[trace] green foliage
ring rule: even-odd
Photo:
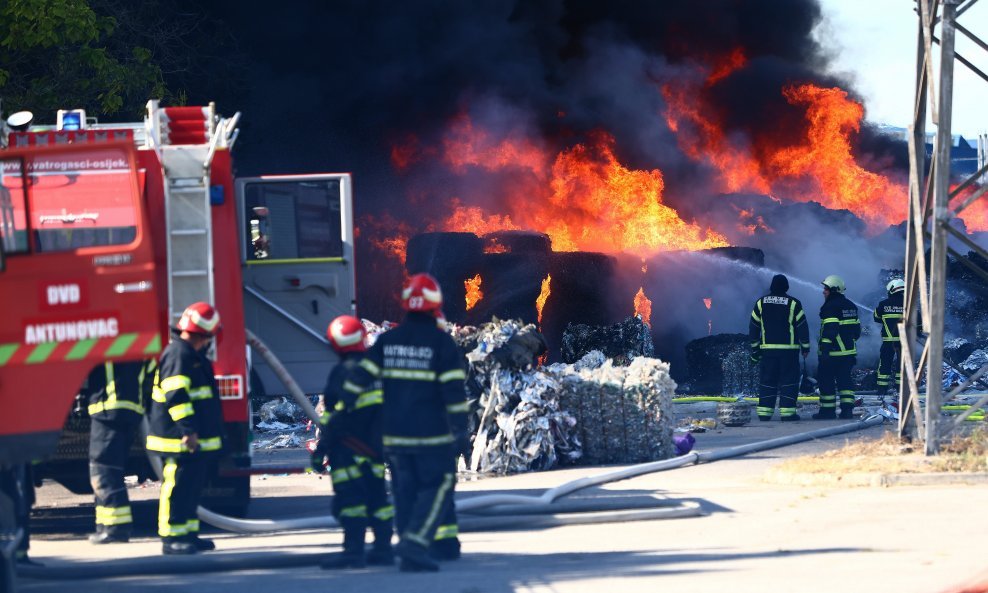
[[[115,18],[98,14],[87,0],[1,0],[0,5],[0,94],[6,114],[23,108],[33,111],[42,123],[51,123],[58,108],[84,108],[93,115],[138,114],[148,99],[164,97],[166,91],[161,68],[154,63],[152,51],[120,38],[111,39],[119,29]]]

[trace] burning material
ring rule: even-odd
[[[455,174],[463,174],[468,167],[479,167],[490,171],[515,173],[514,181],[505,184],[502,212],[490,213],[479,207],[452,200],[453,213],[441,224],[444,229],[466,230],[478,233],[521,228],[544,232],[550,236],[556,251],[650,252],[679,249],[696,249],[728,245],[726,238],[712,230],[684,221],[674,209],[663,203],[664,179],[660,170],[632,170],[620,163],[614,153],[614,138],[605,132],[593,132],[587,142],[577,144],[553,156],[535,153],[535,144],[522,137],[493,141],[488,132],[458,118],[445,143],[445,161]]]
[[[538,324],[542,324],[543,310],[546,302],[550,294],[551,275],[547,275],[545,279],[542,280],[540,293],[536,300],[536,307]]]
[[[651,300],[646,297],[642,286],[634,297],[634,309],[635,315],[641,319],[647,327],[651,328],[650,320],[651,316],[652,304]]]
[[[702,299],[707,310],[710,310],[712,305],[712,298],[707,297]],[[708,336],[712,335],[712,319],[708,319]]]
[[[480,274],[476,274],[473,278],[464,281],[464,285],[466,292],[465,302],[467,311],[471,310],[483,297],[484,295],[481,289],[482,279]]]
[[[632,316],[620,323],[609,326],[594,326],[570,323],[567,327],[562,339],[561,355],[564,362],[574,364],[592,351],[601,351],[606,357],[614,359],[616,364],[626,364],[638,357],[651,357],[655,351],[649,328],[640,317]]]

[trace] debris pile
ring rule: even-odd
[[[606,357],[611,358],[618,364],[627,364],[633,359],[639,357],[651,357],[654,353],[654,345],[648,325],[639,316],[632,316],[619,323],[608,326],[597,326],[571,323],[567,325],[562,340],[561,355],[563,362],[573,364],[590,352],[596,350],[602,352]]]
[[[634,339],[604,341],[608,344],[620,344],[616,361],[597,348],[590,350],[572,364],[557,363],[547,367],[539,366],[547,351],[544,339],[533,324],[496,318],[478,327],[449,324],[445,327],[464,354],[469,366],[467,384],[468,398],[476,401],[473,448],[467,467],[474,472],[500,474],[549,469],[561,465],[641,462],[672,457],[676,451],[672,436],[673,417],[671,399],[676,387],[666,362],[640,355],[642,335],[648,336],[648,328],[636,317],[606,329],[589,327],[583,336],[616,336],[606,330],[616,330],[618,337],[639,336]],[[364,324],[373,337],[385,330],[364,319]],[[631,362],[620,367],[618,361]]]
[[[259,407],[257,415],[258,420],[254,425],[257,435],[252,444],[253,449],[295,448],[303,446],[306,440],[312,437],[313,431],[303,410],[293,401],[285,397],[281,397],[270,400]]]

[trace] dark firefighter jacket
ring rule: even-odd
[[[430,315],[413,312],[397,327],[381,335],[358,366],[345,389],[352,399],[368,390],[375,380],[380,379],[383,392],[383,443],[385,448],[400,453],[428,452],[431,448],[453,444],[456,436],[465,435],[468,405],[465,399],[465,374],[458,349],[451,337],[436,326],[436,320]]]
[[[144,404],[149,401],[157,362],[153,359],[148,361],[120,362],[106,362],[95,369],[88,377],[88,387],[90,394],[88,412],[92,418],[111,422],[137,422],[144,414]]]
[[[382,458],[382,392],[379,381],[374,381],[368,390],[361,390],[352,383],[347,381],[365,355],[361,353],[344,353],[339,363],[332,369],[323,392],[325,410],[321,418],[322,429],[319,441],[314,453],[322,455],[328,454],[329,448],[334,443],[342,444],[358,455],[378,459]],[[359,391],[355,398],[351,396],[354,390]]]
[[[876,308],[874,314],[874,321],[882,326],[882,342],[899,342],[899,332],[898,325],[903,318],[903,311],[904,291],[899,291],[882,300]]]
[[[188,448],[180,442],[183,436],[197,433],[200,451],[219,451],[222,447],[223,421],[218,389],[215,382],[212,364],[204,353],[197,352],[186,340],[175,337],[162,353],[152,392],[149,420],[150,427],[146,445],[148,450],[163,453],[188,453]]]
[[[772,293],[758,299],[754,305],[749,324],[749,342],[753,352],[760,350],[763,353],[775,350],[800,350],[808,353],[810,349],[808,324],[800,301],[784,293]]]
[[[820,309],[821,321],[819,347],[820,356],[856,356],[856,340],[862,335],[857,306],[842,294],[832,291]]]

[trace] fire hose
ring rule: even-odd
[[[711,451],[691,452],[675,458],[639,464],[573,480],[547,490],[538,496],[503,493],[465,497],[456,503],[460,529],[464,532],[525,528],[532,529],[571,525],[694,517],[706,514],[698,503],[687,501],[673,501],[650,497],[630,502],[617,495],[600,499],[562,499],[584,489],[629,479],[647,474],[726,459],[815,439],[864,429],[882,423],[883,417],[875,415],[862,420],[783,437]],[[103,578],[138,575],[228,571],[264,568],[282,568],[318,564],[324,554],[281,554],[239,553],[235,555],[206,555],[164,562],[159,558],[114,560],[79,566],[34,568],[25,566],[18,571],[21,577],[50,579]],[[286,520],[240,519],[221,515],[199,506],[197,510],[200,520],[221,529],[246,534],[336,528],[339,524],[331,517],[324,516]],[[319,421],[309,400],[277,359],[254,334],[248,331],[248,340],[282,380],[293,397],[312,420]],[[161,476],[161,461],[152,455],[152,467]]]

